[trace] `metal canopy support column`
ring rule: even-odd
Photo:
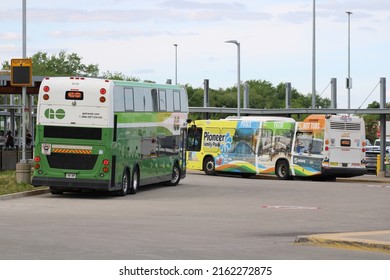
[[[26,100],[27,90],[26,86],[22,86],[22,102],[21,123],[22,128],[21,133],[21,140],[18,146],[22,146],[22,158],[20,162],[22,163],[26,163],[26,147],[25,143],[26,135],[26,123],[25,125],[26,117]],[[22,46],[23,58],[27,58],[26,51],[26,0],[23,0],[22,4],[23,16],[23,41]]]
[[[249,108],[249,84],[246,82],[245,81],[244,88],[243,104],[243,108],[245,109]]]
[[[332,109],[336,109],[337,107],[337,79],[335,78],[331,78],[331,107]]]
[[[380,117],[380,144],[381,142],[380,151],[380,159],[381,157],[380,163],[379,172],[378,176],[384,177],[385,173],[385,163],[384,165],[386,154],[386,114],[381,114]],[[381,79],[380,77],[380,109],[386,109],[386,78],[382,77]]]
[[[285,85],[285,89],[286,93],[285,98],[285,108],[287,109],[291,108],[291,82],[286,82]]]
[[[209,81],[208,79],[204,79],[204,106],[202,107],[206,108],[209,107]],[[209,114],[207,111],[205,114],[205,119],[208,119],[209,118]]]

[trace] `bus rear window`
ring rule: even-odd
[[[44,137],[53,138],[79,139],[90,140],[101,140],[102,138],[102,129],[100,128],[77,127],[72,127],[52,126],[45,126],[44,129]]]

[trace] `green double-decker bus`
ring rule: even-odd
[[[37,109],[37,120],[32,185],[37,186],[49,186],[52,194],[60,194],[67,192],[90,190],[101,191],[115,191],[120,195],[135,194],[140,186],[157,183],[164,183],[168,185],[177,185],[186,174],[185,163],[185,154],[186,124],[188,113],[188,100],[186,90],[182,87],[177,85],[134,82],[82,77],[46,77],[41,84]]]

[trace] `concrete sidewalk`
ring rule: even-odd
[[[336,248],[358,250],[367,250],[378,251],[390,254],[390,230],[384,230],[380,231],[356,232],[323,234],[317,234],[306,236],[297,236],[295,240],[295,244],[306,245],[331,247]],[[374,175],[365,175],[361,176],[348,178],[337,178],[336,182],[365,182],[375,184],[377,184],[372,186],[390,188],[390,177],[381,177]]]
[[[386,253],[390,253],[390,230],[385,230],[381,231],[359,232],[338,233],[328,234],[318,234],[307,236],[300,236],[296,237],[295,242],[297,244],[304,244],[316,246],[320,246],[338,248],[342,249],[363,250],[378,251]]]
[[[361,175],[363,176],[359,176],[350,178],[337,178],[336,181],[341,182],[355,182],[353,181],[362,182],[381,183],[382,183],[390,186],[390,177],[381,177],[374,175]]]

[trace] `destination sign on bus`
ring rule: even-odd
[[[70,100],[83,100],[83,92],[81,91],[66,91],[65,95],[65,99]]]
[[[343,139],[339,140],[341,141],[340,145],[342,146],[349,147],[351,146],[351,140],[349,139]]]

